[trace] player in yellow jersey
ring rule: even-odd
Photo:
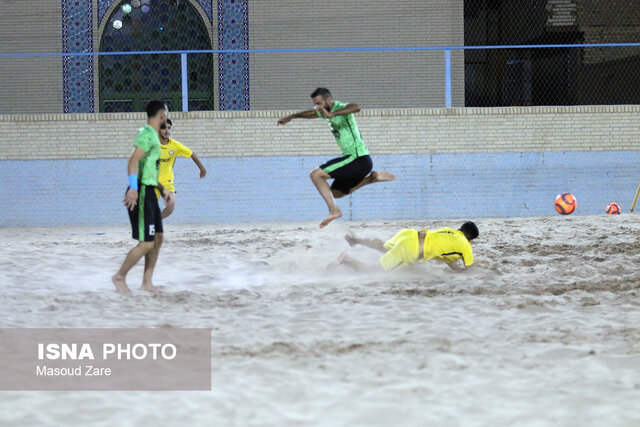
[[[160,127],[159,136],[161,147],[160,169],[158,179],[159,183],[166,189],[175,194],[171,202],[166,204],[161,214],[163,220],[171,214],[175,207],[175,195],[176,191],[174,181],[174,176],[173,167],[178,156],[187,158],[191,158],[198,167],[200,171],[200,178],[204,178],[207,172],[205,168],[192,150],[175,140],[170,138],[172,126],[172,121],[169,119]],[[161,198],[158,192],[158,198]]]
[[[386,242],[378,239],[366,239],[350,235],[344,236],[350,246],[363,245],[384,253],[379,260],[381,267],[386,271],[406,267],[415,263],[434,259],[442,261],[455,270],[464,269],[455,263],[462,258],[464,267],[469,268],[474,262],[472,249],[470,244],[479,234],[477,226],[472,222],[465,222],[458,230],[443,228],[435,230],[427,230],[403,229]],[[363,270],[371,267],[350,257],[345,252],[337,260],[336,265],[345,264],[357,270]]]

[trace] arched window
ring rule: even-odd
[[[101,38],[100,47],[101,52],[180,50],[208,50],[212,48],[208,31],[196,8],[189,1],[164,0],[144,1],[120,1],[108,18]],[[119,112],[142,111],[150,99],[162,99],[167,101],[171,110],[180,110],[182,100],[181,85],[181,61],[179,53],[158,55],[125,55],[101,56],[99,60],[99,95],[101,112]],[[188,54],[189,111],[214,110],[213,54]]]

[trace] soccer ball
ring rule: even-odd
[[[606,206],[606,213],[612,215],[619,215],[621,212],[621,208],[619,204],[615,203],[611,203]]]
[[[117,30],[118,30],[122,28],[122,21],[120,20],[115,20],[113,23],[113,28]]]
[[[555,208],[557,212],[563,215],[568,215],[574,212],[577,206],[577,200],[572,194],[568,193],[562,193],[556,197],[555,202]]]

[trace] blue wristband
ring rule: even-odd
[[[129,185],[130,189],[136,190],[137,192],[138,188],[138,175],[136,174],[130,174],[129,177]]]

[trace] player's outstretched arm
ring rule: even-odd
[[[458,263],[454,261],[455,262],[447,262],[445,261],[448,266],[453,270],[456,272],[462,272],[469,268],[469,267],[462,266],[458,265]]]
[[[198,157],[193,152],[191,157],[193,161],[198,167],[200,171],[200,178],[204,178],[205,177],[207,173],[206,169],[200,161]]]
[[[358,113],[361,109],[357,104],[351,103],[344,107],[333,112],[329,112],[325,109],[321,107],[317,107],[317,111],[320,111],[324,118],[329,118],[341,115],[345,115]]]
[[[294,119],[314,119],[318,117],[316,111],[316,110],[311,109],[313,110],[308,110],[304,111],[291,115],[288,116],[281,119],[276,123],[279,125],[283,125],[289,122]]]
[[[134,210],[133,209],[137,203],[138,197],[138,181],[137,183],[138,167],[139,162],[145,154],[145,152],[141,147],[136,147],[130,158],[128,162],[128,173],[129,177],[130,187],[127,192],[123,201],[124,205],[130,210]]]

